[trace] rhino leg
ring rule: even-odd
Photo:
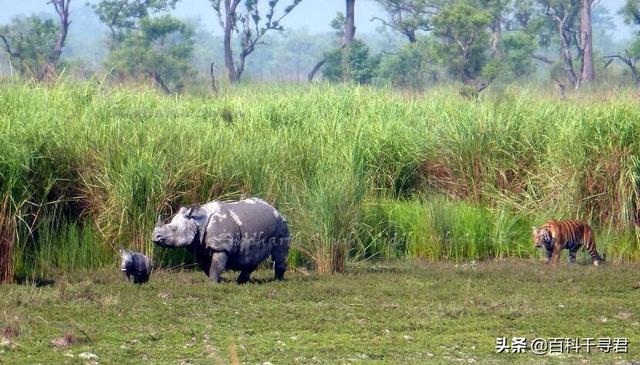
[[[289,248],[287,244],[278,244],[272,249],[271,254],[273,261],[274,259],[274,263],[275,279],[278,280],[284,280],[284,275],[287,269],[288,252]]]
[[[250,280],[250,276],[253,270],[242,270],[240,274],[237,279],[237,283],[239,284],[243,284],[249,281]]]
[[[209,279],[219,283],[221,280],[221,275],[225,268],[226,264],[228,258],[226,253],[222,252],[214,252],[212,256],[210,269],[209,270]]]

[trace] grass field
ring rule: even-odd
[[[289,272],[285,282],[268,281],[273,273],[260,270],[251,284],[239,286],[231,282],[213,285],[199,272],[155,272],[148,285],[138,286],[124,283],[115,267],[96,272],[63,274],[48,286],[18,285],[0,286],[0,329],[6,336],[0,351],[0,363],[15,364],[99,362],[106,365],[143,362],[177,364],[319,364],[380,363],[399,364],[450,363],[629,364],[640,361],[640,279],[637,266],[629,264],[594,266],[561,264],[555,269],[534,260],[502,260],[467,264],[390,262],[378,265],[348,266],[344,274],[328,275],[299,271]],[[629,338],[629,354],[595,352],[568,355],[496,354],[496,336],[536,338],[597,337]],[[50,341],[66,336],[72,343],[66,347],[54,347]],[[97,359],[84,361],[79,355],[84,352],[96,355]],[[227,272],[226,279],[234,279],[235,275]]]
[[[640,361],[640,314],[638,266],[640,255],[640,101],[634,92],[610,94],[572,94],[567,102],[532,91],[508,89],[473,100],[462,98],[455,89],[443,87],[420,94],[406,94],[384,89],[330,85],[234,87],[216,96],[165,96],[148,89],[118,88],[96,82],[64,82],[48,85],[25,85],[9,82],[0,86],[0,282],[40,279],[41,286],[12,284],[0,285],[0,363],[203,363],[290,364],[381,362],[386,363],[620,363]],[[287,217],[293,236],[288,281],[270,282],[271,272],[259,271],[253,284],[238,286],[231,282],[217,286],[207,282],[203,273],[168,270],[190,261],[184,250],[157,249],[148,240],[157,213],[174,213],[179,206],[216,199],[227,200],[261,196]],[[598,251],[606,253],[609,263],[602,267],[561,265],[555,269],[541,264],[531,241],[531,227],[552,218],[583,218],[595,227]],[[496,337],[604,337],[629,338],[629,354],[584,353],[567,355],[495,354]],[[117,246],[145,251],[161,268],[147,286],[126,285],[116,268]]]
[[[118,245],[143,251],[168,267],[186,260],[155,249],[148,239],[157,213],[169,214],[192,202],[259,196],[273,204],[287,217],[295,237],[290,263],[326,272],[340,271],[346,263],[367,260],[409,258],[456,262],[510,257],[537,258],[530,241],[530,228],[552,218],[582,218],[595,226],[599,245],[611,262],[640,262],[640,240],[636,228],[640,222],[640,105],[633,91],[607,94],[575,93],[568,102],[526,89],[508,89],[485,95],[480,101],[462,98],[454,88],[440,87],[421,94],[404,94],[393,90],[347,86],[313,85],[266,86],[230,88],[218,96],[165,96],[148,89],[118,88],[96,82],[61,82],[51,85],[28,85],[8,82],[0,87],[0,282],[16,277],[37,277],[60,271],[97,268],[114,264]]]

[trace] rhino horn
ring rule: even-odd
[[[156,227],[158,227],[162,226],[163,222],[161,216],[162,215],[159,215],[157,216]]]

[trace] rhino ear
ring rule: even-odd
[[[188,208],[184,215],[185,215],[186,218],[191,218],[193,214],[200,210],[200,206],[198,203],[194,203],[191,207]]]

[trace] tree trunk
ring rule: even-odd
[[[491,46],[491,54],[492,58],[498,57],[500,54],[500,47],[502,40],[502,29],[501,25],[499,21],[496,22],[496,23],[492,25]]]
[[[216,94],[218,93],[218,89],[215,76],[214,69],[215,62],[212,62],[210,65],[210,75],[211,87],[214,93]]]
[[[224,0],[225,12],[224,37],[224,49],[225,67],[227,70],[228,78],[231,83],[236,82],[237,78],[233,57],[232,50],[232,36],[234,21],[236,5],[236,0],[234,0],[234,4],[230,4],[232,0]]]
[[[344,43],[347,48],[350,48],[353,43],[355,35],[355,0],[346,0],[346,15],[344,29]]]
[[[556,84],[558,87],[560,94],[562,100],[566,100],[566,89],[564,84],[558,78],[554,78],[554,80],[556,83]]]
[[[56,36],[56,41],[51,55],[47,61],[47,65],[45,65],[45,77],[49,76],[55,73],[55,67],[59,60],[63,50],[66,40],[70,23],[69,18],[69,5],[71,0],[51,0],[51,4],[53,5],[58,16],[59,26],[58,34]]]
[[[344,47],[342,52],[342,56],[343,82],[350,80],[350,76],[349,57],[354,40],[355,34],[355,0],[346,0],[346,14],[344,28]]]
[[[640,88],[640,73],[637,68],[636,63],[637,62],[635,58],[629,55],[628,50],[625,50],[626,56],[620,55],[605,56],[604,58],[610,60],[605,64],[608,65],[615,57],[628,66],[632,75],[633,80],[636,85],[636,87]]]
[[[417,41],[415,30],[411,29],[406,29],[405,32],[404,32],[408,39],[410,43],[416,43]]]
[[[326,62],[326,59],[323,59],[315,65],[308,75],[307,78],[309,82],[312,82],[316,74],[320,69]]]
[[[249,53],[247,53],[243,50],[240,54],[239,59],[240,59],[236,68],[235,77],[236,77],[236,81],[239,81],[244,70],[246,59]]]
[[[576,89],[580,84],[579,79],[576,74],[574,69],[573,62],[570,49],[570,43],[571,37],[565,30],[565,26],[566,18],[564,21],[558,22],[558,29],[560,37],[561,43],[561,56],[565,65],[565,69],[567,73],[569,79]]]
[[[595,80],[595,74],[593,58],[593,52],[591,10],[593,0],[581,0],[580,16],[581,20],[580,29],[580,38],[583,58],[581,78],[582,82],[590,82]]]
[[[169,95],[173,93],[171,91],[168,87],[160,75],[159,75],[155,72],[151,72],[150,75],[153,80],[158,84],[165,93],[165,94]]]

